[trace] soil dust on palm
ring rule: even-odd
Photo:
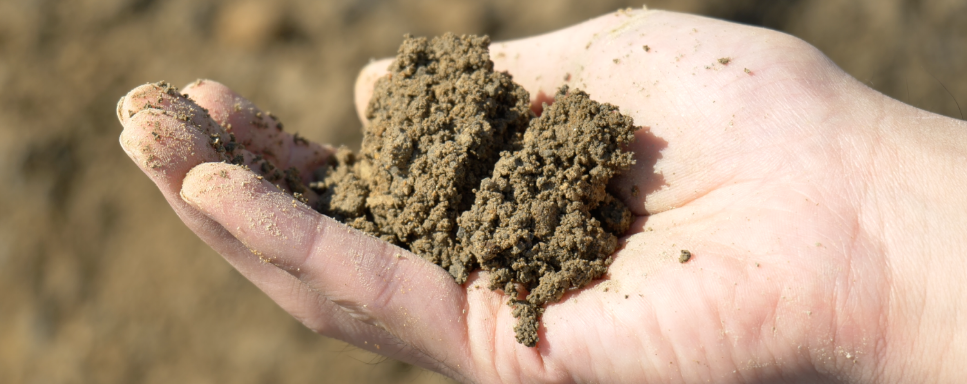
[[[558,301],[566,291],[582,287],[605,273],[621,236],[629,227],[632,216],[624,204],[604,189],[611,178],[634,163],[631,153],[621,148],[632,141],[635,128],[630,117],[620,114],[615,106],[593,102],[585,92],[560,88],[552,105],[546,106],[539,118],[531,112],[529,94],[505,73],[494,71],[489,55],[489,37],[445,35],[431,40],[406,37],[388,75],[378,81],[366,114],[368,120],[359,154],[341,147],[309,186],[319,195],[317,210],[351,226],[409,250],[449,271],[458,283],[464,283],[472,271],[479,269],[491,272],[490,288],[506,292],[518,323],[515,328],[518,342],[531,347],[537,345],[539,322],[545,304]]]

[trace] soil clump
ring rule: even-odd
[[[481,269],[491,272],[490,288],[505,290],[518,323],[515,329],[518,342],[533,347],[538,341],[538,321],[545,304],[557,301],[568,290],[582,287],[605,273],[620,237],[628,228],[633,217],[625,205],[604,189],[611,178],[633,164],[632,154],[621,148],[632,141],[635,128],[630,117],[620,114],[616,106],[594,102],[584,91],[561,88],[539,118],[530,111],[529,94],[506,73],[495,72],[489,56],[489,37],[446,35],[432,39],[406,37],[388,75],[378,81],[366,115],[368,122],[359,154],[341,147],[309,186],[320,196],[316,208],[340,221],[409,250],[448,270],[458,283],[465,283],[470,272]]]

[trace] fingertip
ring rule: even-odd
[[[146,109],[160,109],[161,107],[159,100],[163,101],[161,94],[162,93],[158,83],[147,83],[134,88],[119,100],[116,112],[120,121],[124,127],[128,127],[129,121],[139,112]]]
[[[162,110],[149,109],[138,112],[129,119],[119,138],[122,149],[145,173],[163,189],[172,183],[176,184],[182,175],[191,167],[198,163],[218,160],[218,155],[209,144],[207,136],[197,134],[186,128],[183,122],[165,114]]]
[[[183,181],[180,193],[181,198],[191,206],[197,209],[202,205],[200,199],[206,189],[211,188],[212,172],[212,163],[202,163],[189,170]]]
[[[376,60],[369,63],[361,70],[356,80],[354,92],[354,100],[358,116],[363,123],[367,122],[366,112],[369,102],[372,97],[375,84],[379,79],[389,73],[388,68],[394,59],[388,58],[386,59]]]
[[[180,193],[183,200],[196,209],[210,216],[216,212],[215,208],[221,206],[225,200],[229,200],[228,195],[253,184],[262,184],[261,178],[246,167],[227,163],[213,162],[199,164],[188,171],[184,178]]]
[[[214,120],[221,125],[227,130],[231,130],[229,126],[226,126],[229,115],[234,105],[239,105],[241,97],[225,85],[216,81],[205,79],[200,79],[188,84],[183,90],[184,94],[190,98],[201,107],[206,109]]]
[[[125,123],[141,111],[149,109],[157,109],[162,110],[171,108],[176,103],[178,99],[183,97],[177,88],[164,81],[144,84],[133,89],[120,100],[117,109],[117,113],[123,124]]]

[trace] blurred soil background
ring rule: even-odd
[[[155,188],[118,147],[117,99],[139,84],[164,79],[181,86],[197,78],[217,79],[281,117],[288,129],[313,140],[358,147],[361,137],[350,95],[356,72],[371,59],[394,55],[404,33],[435,35],[447,32],[489,34],[496,40],[540,34],[624,7],[640,7],[643,3],[614,0],[480,0],[284,0],[273,2],[204,0],[1,0],[0,5],[0,180],[0,338],[0,383],[290,383],[335,382],[404,383],[447,382],[443,377],[315,335],[284,313],[182,225]],[[816,45],[855,78],[897,99],[929,111],[962,118],[955,100],[967,108],[967,2],[958,0],[654,0],[648,7],[696,13],[785,31]]]

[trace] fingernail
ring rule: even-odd
[[[122,96],[119,100],[116,107],[116,113],[119,120],[122,124],[122,128],[126,119],[123,118],[122,110],[126,97],[127,96]]]

